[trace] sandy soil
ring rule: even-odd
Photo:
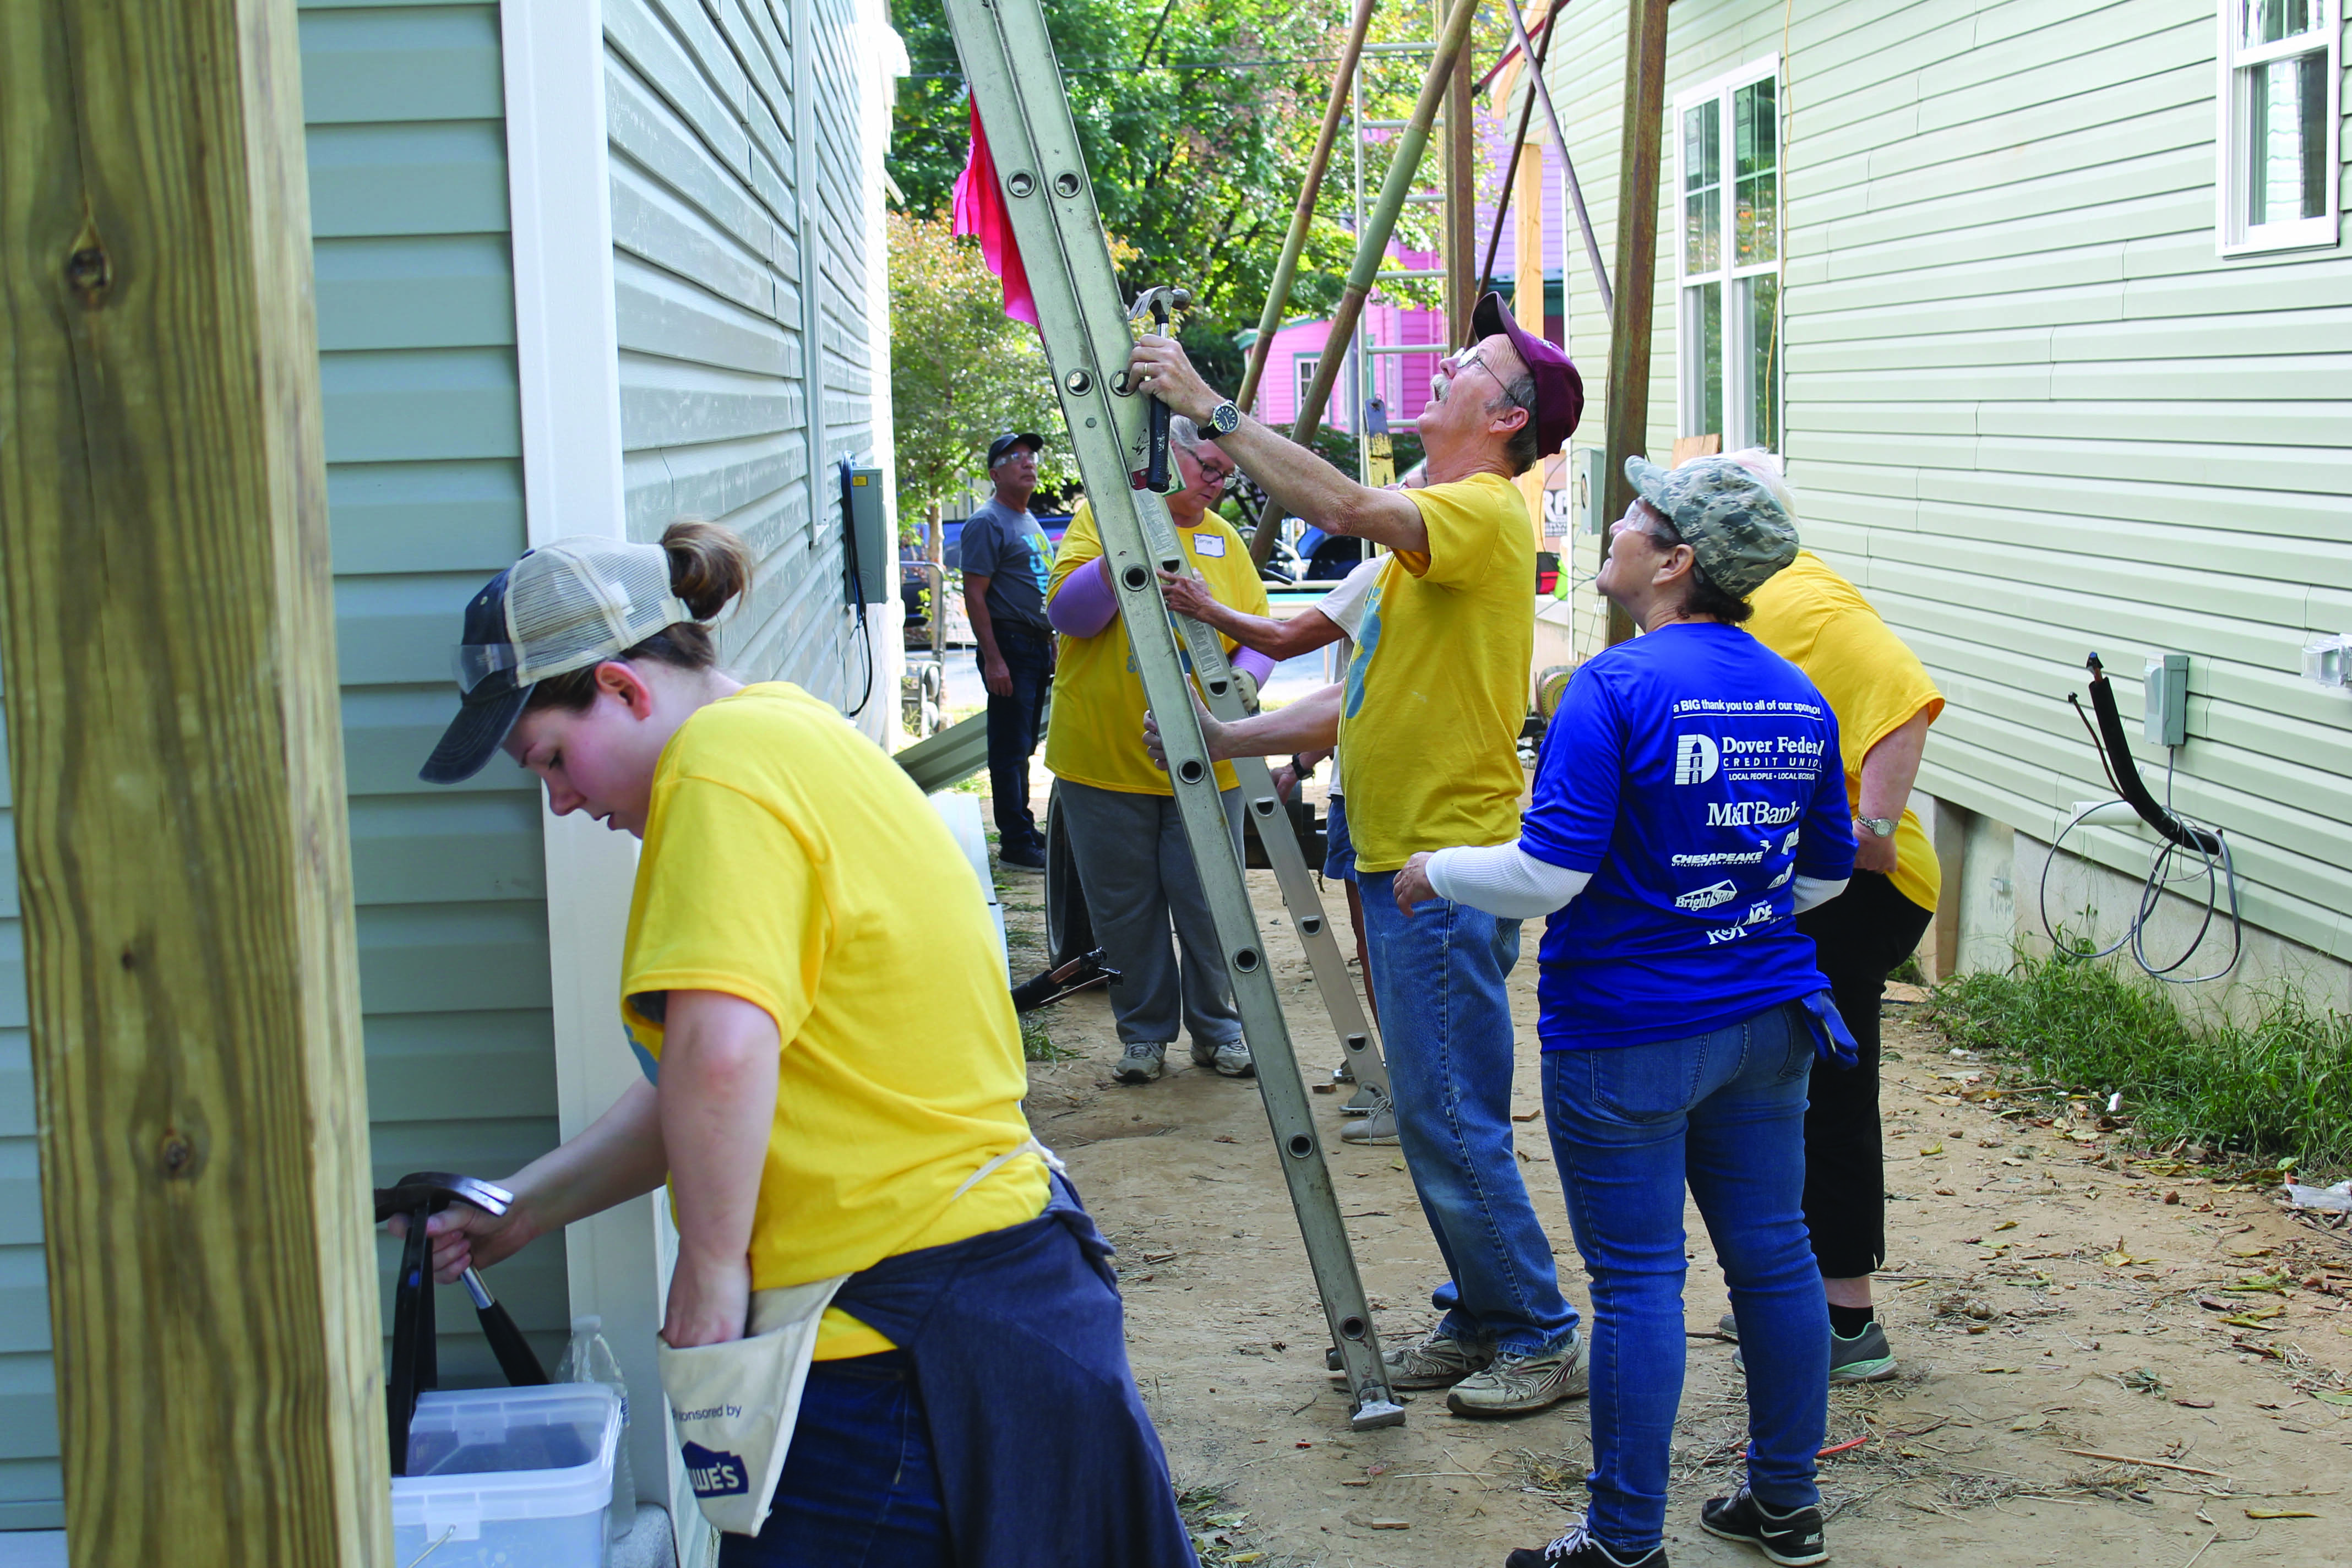
[[[1901,1377],[1833,1394],[1830,1444],[1853,1445],[1822,1463],[1833,1557],[1851,1564],[2352,1563],[2352,1235],[2281,1212],[2271,1196],[2217,1172],[2133,1158],[2087,1112],[2053,1118],[1889,1005],[1886,1093],[1893,1256],[1879,1295]],[[1580,1402],[1513,1423],[1465,1421],[1424,1394],[1401,1428],[1351,1435],[1343,1394],[1324,1372],[1325,1331],[1255,1087],[1191,1066],[1180,1046],[1163,1081],[1126,1089],[1108,1079],[1118,1051],[1103,994],[1095,991],[1042,1014],[1066,1060],[1033,1066],[1030,1113],[1120,1253],[1133,1365],[1182,1484],[1195,1490],[1204,1562],[1273,1564],[1486,1564],[1559,1532],[1580,1504],[1589,1446]],[[1666,1542],[1675,1562],[1762,1561],[1697,1529],[1698,1502],[1734,1487],[1745,1413],[1730,1347],[1714,1334],[1726,1299],[1694,1210],[1686,1313],[1690,1341]],[[1397,1152],[1342,1144],[1337,1094],[1312,1100],[1381,1334],[1407,1338],[1431,1321],[1426,1291],[1443,1277]],[[1544,1131],[1534,1076],[1532,957],[1514,976],[1520,1035],[1519,1154],[1573,1300],[1588,1305]],[[1339,1054],[1285,921],[1269,918],[1270,943],[1309,1085],[1323,1082]],[[1019,977],[1041,968],[1039,880],[1002,872]],[[1280,909],[1269,875],[1251,874],[1261,911]],[[1335,883],[1326,892],[1335,925],[1345,931],[1345,902]]]

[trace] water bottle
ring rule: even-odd
[[[627,1386],[611,1348],[601,1333],[601,1316],[588,1315],[573,1319],[572,1337],[556,1379],[562,1382],[603,1384],[612,1389],[617,1398],[621,1415],[619,1438],[614,1463],[608,1539],[617,1541],[627,1535],[634,1527],[637,1501],[629,1456],[629,1395]]]

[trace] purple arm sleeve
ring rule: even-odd
[[[1237,650],[1231,661],[1236,671],[1247,671],[1261,687],[1276,666],[1276,659],[1256,649],[1244,647]]]
[[[1090,637],[1101,633],[1117,615],[1117,605],[1105,558],[1099,558],[1068,575],[1056,590],[1048,605],[1048,619],[1057,632],[1073,637]]]

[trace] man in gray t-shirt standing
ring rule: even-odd
[[[1045,591],[1053,562],[1053,547],[1027,506],[1036,486],[1040,435],[1007,433],[992,442],[987,457],[995,494],[965,521],[958,542],[963,590],[986,691],[989,767],[1001,864],[1012,868],[1043,871],[1045,841],[1030,807],[1029,761],[1037,742],[1054,666],[1054,636],[1045,611]]]

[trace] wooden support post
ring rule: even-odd
[[[1545,155],[1540,142],[1521,144],[1511,195],[1515,210],[1515,287],[1512,313],[1520,326],[1539,339],[1545,336],[1546,276],[1544,267],[1545,216],[1544,212]],[[1545,548],[1543,485],[1553,463],[1561,459],[1549,452],[1518,481],[1532,517],[1537,550]]]
[[[1625,458],[1646,453],[1668,4],[1670,0],[1631,0],[1624,109],[1619,163],[1619,194],[1613,307],[1606,402],[1602,554],[1609,549],[1605,527],[1630,508],[1635,494],[1623,471]],[[1633,635],[1630,618],[1613,604],[1609,606],[1607,641],[1613,645]]]
[[[391,1558],[378,1300],[336,673],[295,0],[11,0],[0,16],[0,608],[69,1548],[72,1563],[377,1567]]]
[[[1450,346],[1458,347],[1467,342],[1477,277],[1476,234],[1476,143],[1473,99],[1472,50],[1466,41],[1454,60],[1445,99],[1444,173],[1445,182],[1444,237],[1445,299]],[[1454,0],[1454,5],[1475,6],[1479,0]]]

